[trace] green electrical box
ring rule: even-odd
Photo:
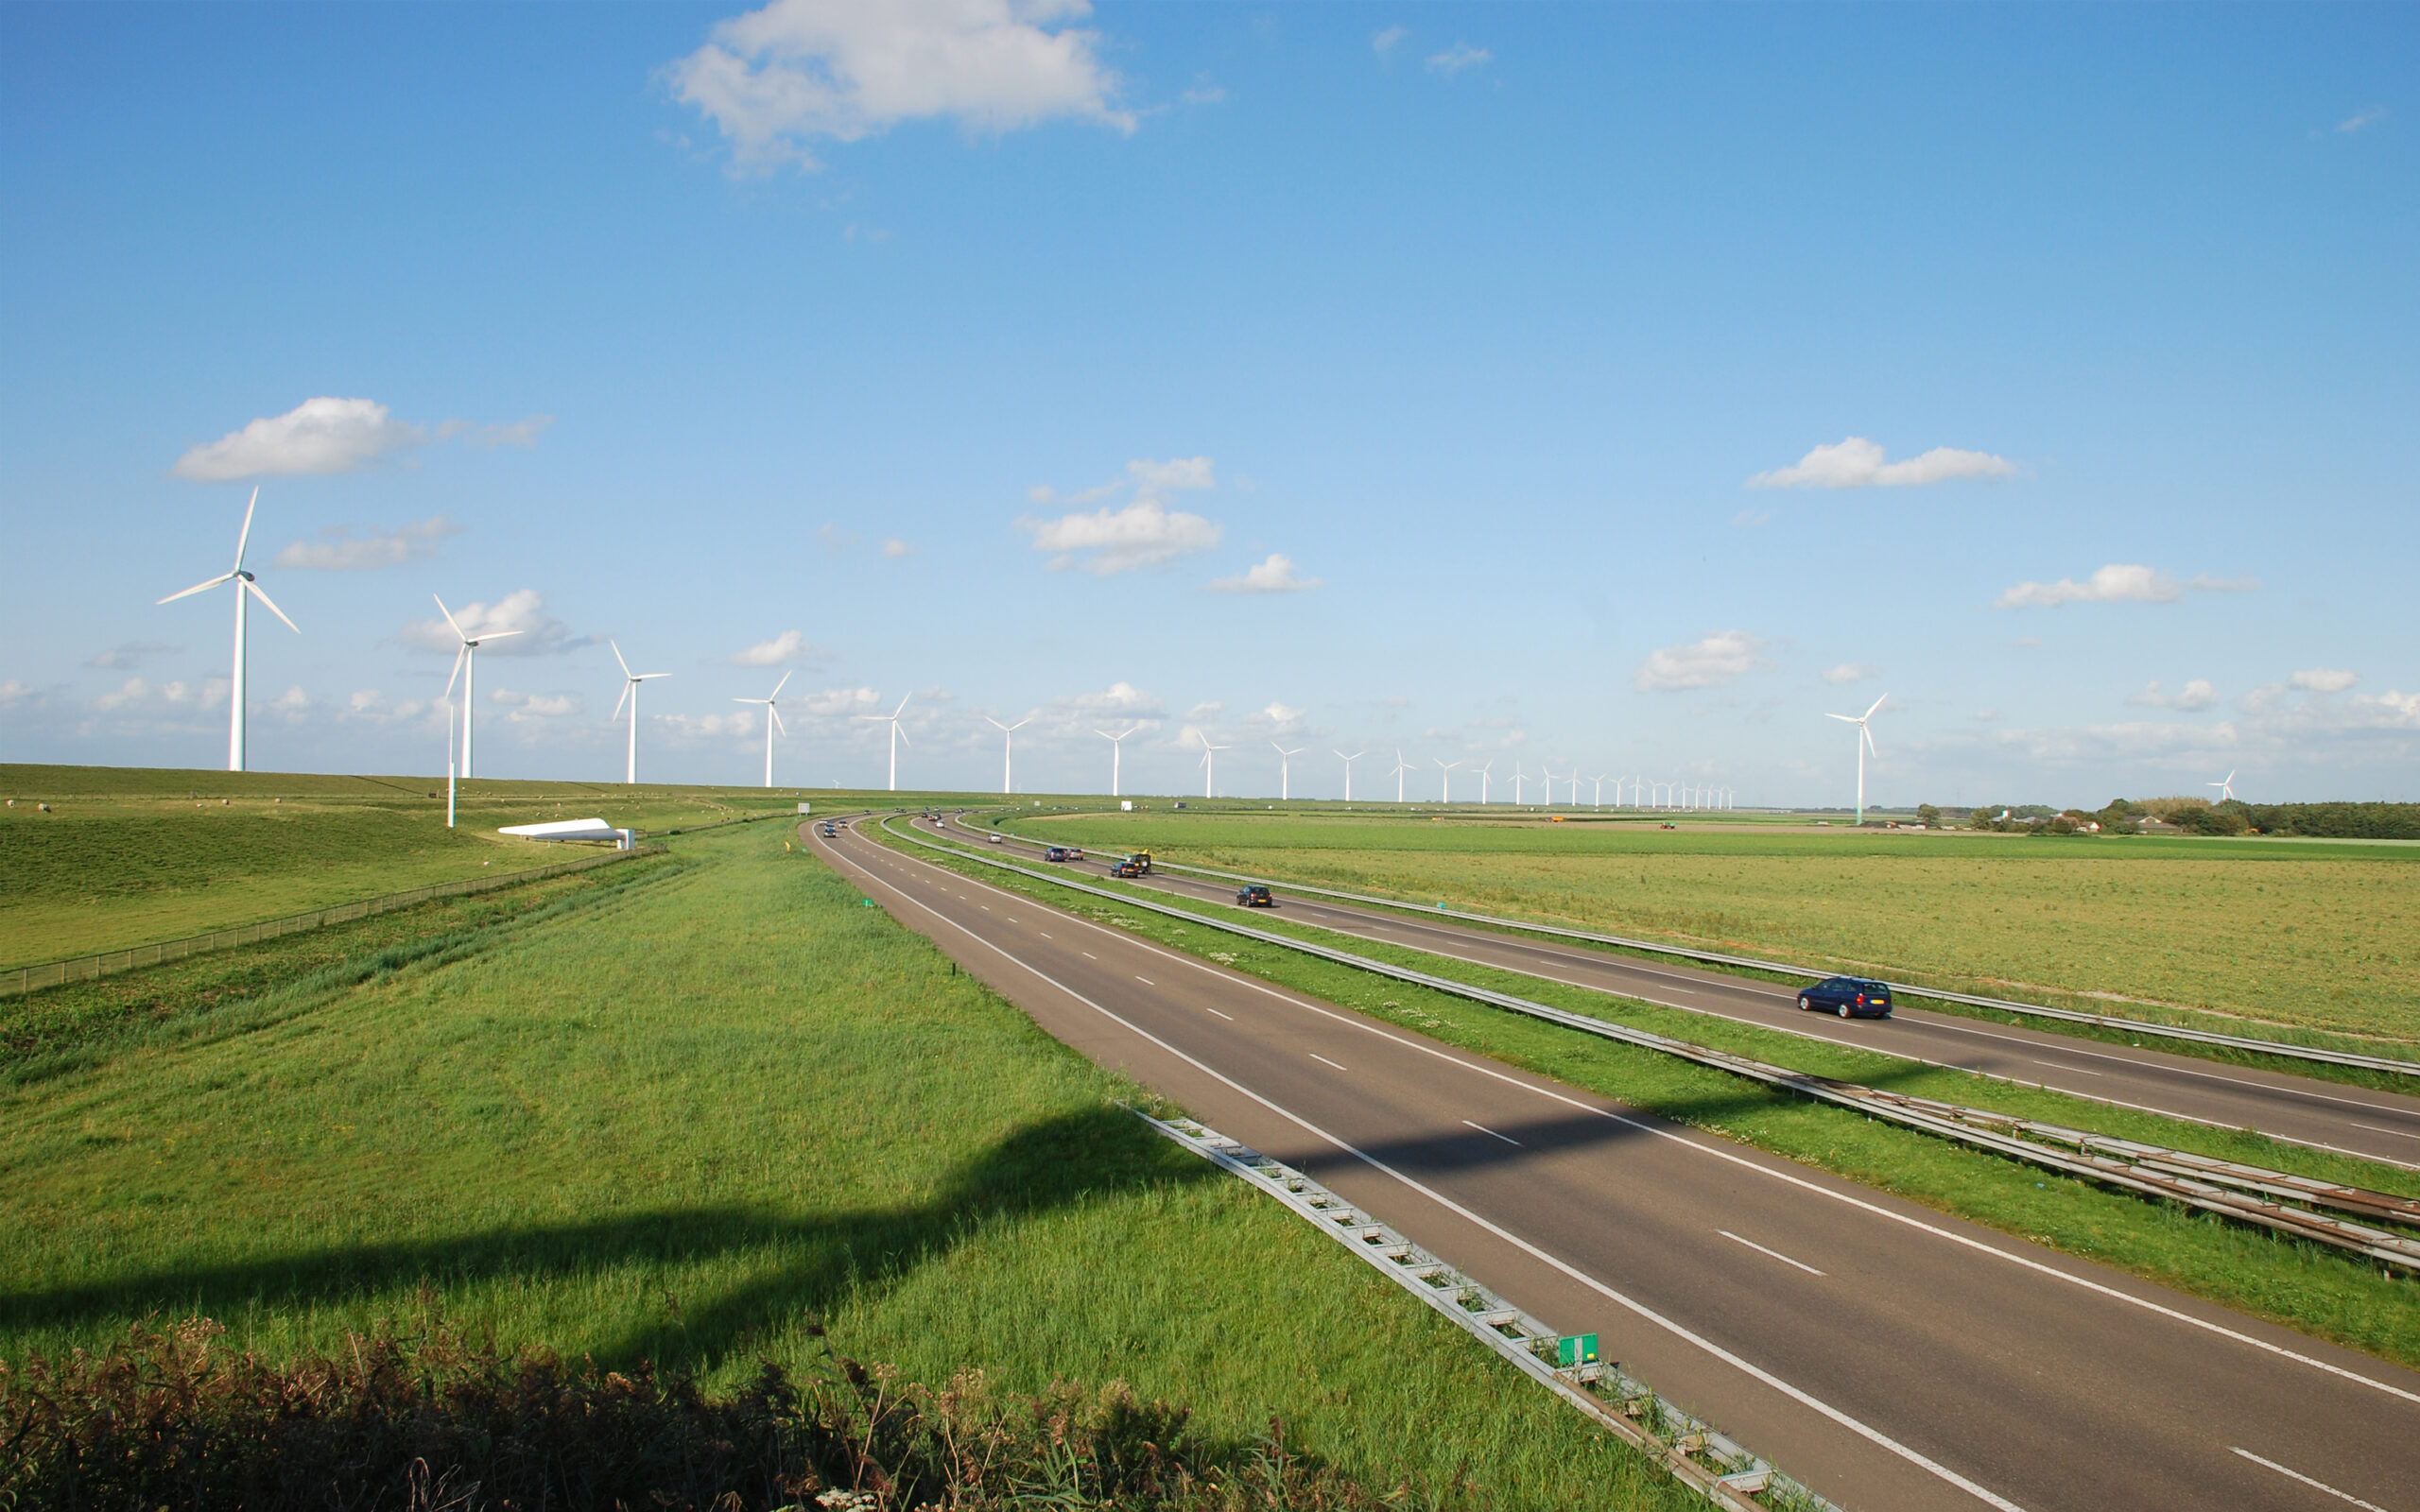
[[[1558,1367],[1570,1368],[1596,1364],[1599,1359],[1599,1335],[1592,1333],[1562,1337],[1558,1340],[1556,1356]]]

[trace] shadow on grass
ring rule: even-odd
[[[88,1285],[0,1293],[0,1331],[122,1322],[152,1313],[238,1317],[251,1309],[280,1312],[343,1306],[427,1286],[439,1290],[500,1281],[544,1285],[624,1264],[674,1266],[730,1257],[755,1274],[708,1298],[667,1298],[661,1317],[585,1349],[610,1367],[647,1359],[669,1366],[706,1367],[769,1329],[831,1310],[856,1288],[886,1288],[975,1237],[991,1222],[1038,1215],[1089,1199],[1218,1177],[1216,1168],[1181,1153],[1123,1109],[1106,1107],[1058,1115],[1023,1127],[958,1166],[929,1201],[801,1218],[735,1205],[662,1208],[570,1224],[507,1228],[435,1240],[344,1246],[213,1266],[166,1270]]]

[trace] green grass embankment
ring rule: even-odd
[[[677,840],[674,866],[552,915],[468,928],[442,953],[357,980],[298,974],[201,1033],[93,1037],[81,1060],[0,1089],[0,1359],[101,1343],[147,1315],[208,1314],[268,1357],[339,1347],[347,1331],[436,1308],[472,1334],[619,1366],[650,1357],[729,1387],[763,1359],[811,1371],[829,1348],[937,1384],[973,1367],[1006,1391],[1042,1391],[1061,1377],[1189,1403],[1201,1434],[1245,1443],[1281,1418],[1288,1440],[1410,1502],[1497,1507],[1682,1506],[1679,1489],[1314,1230],[1153,1135],[1115,1104],[1135,1091],[1054,1041],[807,855],[784,852],[782,827],[764,825]]]
[[[1833,1173],[1881,1191],[2404,1365],[2420,1366],[2420,1280],[2394,1277],[2342,1252],[2073,1180],[1650,1051],[1008,873],[971,858],[955,860],[890,839],[924,859],[940,859],[986,882],[1269,981]],[[1357,939],[1184,899],[1178,906],[1312,939],[1561,1006],[1876,1085],[2100,1128],[2117,1124],[2156,1143],[2194,1148],[2409,1192],[2420,1191],[2405,1173],[2242,1134],[2227,1134],[1851,1050],[1830,1050],[1807,1040]]]

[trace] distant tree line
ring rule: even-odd
[[[2117,799],[2097,811],[2058,810],[2040,804],[1984,805],[1965,815],[1966,827],[2005,832],[2062,834],[2081,833],[2139,833],[2154,823],[2197,835],[2261,834],[2323,838],[2420,839],[2420,803],[2346,801],[2283,804],[2249,804],[2238,799],[2215,804],[2202,798],[2181,796],[2135,800]],[[1917,810],[1920,822],[1939,828],[1946,823],[1939,807],[1926,803]]]

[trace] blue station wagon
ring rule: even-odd
[[[1892,995],[1888,984],[1876,980],[1835,975],[1803,990],[1797,999],[1800,1009],[1836,1013],[1840,1018],[1863,1017],[1886,1018],[1892,1014]]]

